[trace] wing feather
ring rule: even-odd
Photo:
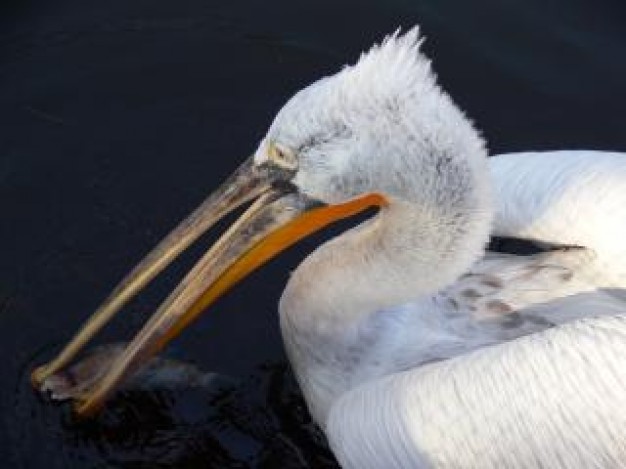
[[[626,288],[626,245],[623,241],[626,228],[626,153],[591,151],[552,151],[503,154],[488,159],[496,195],[496,212],[493,235],[529,239],[554,244],[578,245],[594,250],[597,256],[593,275],[606,286]]]
[[[626,454],[626,312],[611,316],[590,317],[505,343],[481,349],[460,357],[398,373],[358,387],[342,396],[332,407],[326,429],[330,443],[343,468],[408,468],[431,467],[459,468],[532,467],[568,468],[623,468]]]

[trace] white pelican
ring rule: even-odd
[[[314,420],[323,428],[341,465],[347,468],[485,467],[623,467],[626,462],[626,242],[626,155],[616,153],[582,152],[514,154],[487,159],[484,143],[474,127],[437,84],[428,60],[419,52],[419,34],[415,28],[403,35],[396,33],[362,55],[357,63],[310,85],[286,102],[253,155],[233,176],[132,271],[57,358],[34,372],[33,379],[38,386],[68,363],[79,349],[123,304],[220,217],[247,202],[255,201],[185,278],[125,350],[88,391],[77,396],[77,413],[92,414],[118,385],[233,284],[287,246],[332,221],[378,205],[376,216],[317,248],[293,273],[279,302],[280,321],[285,347]],[[484,253],[489,234],[535,239],[558,248],[531,257]]]

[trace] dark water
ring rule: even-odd
[[[428,40],[425,46],[445,87],[483,131],[493,153],[529,149],[582,148],[626,150],[626,8],[623,1],[541,0],[420,0],[287,2],[247,1],[216,2],[200,1],[59,0],[54,2],[5,0],[0,7],[0,358],[0,459],[3,467],[33,468],[248,467],[333,467],[332,459],[308,418],[285,361],[277,327],[276,302],[289,272],[324,236],[307,241],[260,270],[219,302],[166,351],[170,356],[235,378],[219,391],[196,388],[122,394],[97,422],[74,423],[65,407],[47,405],[31,392],[27,377],[32,366],[50,358],[128,269],[253,150],[281,103],[299,88],[355,59],[360,51],[400,25],[421,24]],[[98,338],[102,343],[129,337],[224,225],[184,256]]]

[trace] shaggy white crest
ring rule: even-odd
[[[363,92],[367,90],[371,99],[395,99],[407,97],[416,92],[430,92],[431,88],[436,87],[436,78],[431,69],[431,62],[419,50],[424,38],[419,37],[419,27],[414,27],[402,36],[399,29],[393,34],[385,38],[380,45],[374,45],[369,51],[362,54],[356,65],[346,67],[339,75],[343,81],[347,94],[351,91],[356,94],[357,99],[364,99]]]

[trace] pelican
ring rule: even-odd
[[[75,395],[75,411],[84,417],[94,414],[113,391],[231,286],[291,244],[334,221],[376,207],[374,216],[317,248],[294,270],[279,301],[279,316],[284,345],[312,417],[324,431],[339,462],[344,468],[491,467],[623,467],[626,461],[626,329],[626,154],[588,151],[511,154],[488,158],[484,141],[469,120],[437,84],[428,59],[419,50],[422,41],[417,28],[393,34],[361,55],[358,62],[301,90],[285,103],[251,157],[127,276],[54,361],[35,370],[31,379],[38,387],[69,363],[84,345],[129,299],[221,217],[246,203],[248,208],[194,267],[122,353],[102,373],[94,383]],[[523,256],[486,251],[490,235],[531,239],[546,248],[538,254]]]

